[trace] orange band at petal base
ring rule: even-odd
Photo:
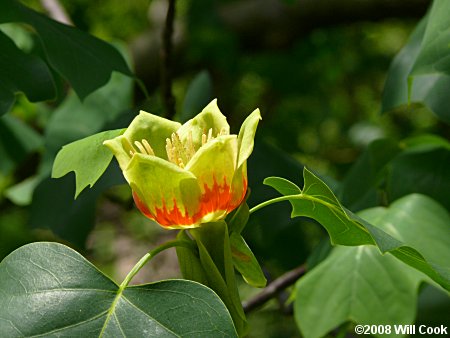
[[[178,207],[176,199],[173,199],[173,206],[171,210],[167,209],[166,203],[163,199],[161,208],[155,207],[153,213],[133,190],[133,197],[137,207],[147,217],[154,220],[162,226],[168,228],[190,228],[199,224],[205,216],[223,211],[223,215],[220,219],[240,205],[246,194],[247,188],[247,181],[244,175],[242,185],[242,193],[240,199],[236,202],[232,204],[232,193],[229,185],[224,176],[223,184],[219,185],[214,177],[213,184],[211,188],[204,184],[204,192],[202,193],[199,205],[199,209],[193,216],[189,216],[188,212],[182,213]]]

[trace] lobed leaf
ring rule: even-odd
[[[81,336],[105,337],[237,337],[231,318],[225,306],[213,291],[195,282],[183,280],[169,280],[143,285],[128,287],[122,292],[116,284],[75,251],[61,244],[40,242],[27,245],[18,249],[5,258],[0,264],[0,304],[9,304],[0,308],[0,332],[8,338],[39,335],[65,337]]]
[[[305,168],[304,173],[304,187],[300,194],[284,196],[292,203],[292,217],[305,216],[315,219],[327,230],[333,244],[352,246],[371,244],[376,244],[382,253],[388,252],[409,265],[425,273],[446,289],[450,291],[450,269],[446,260],[436,260],[436,256],[430,256],[417,242],[405,241],[395,233],[376,227],[363,219],[342,207],[332,192],[320,179]],[[443,218],[445,226],[440,223],[433,222],[421,223],[421,228],[416,229],[416,237],[424,240],[423,233],[430,231],[429,227],[438,227],[441,232],[440,238],[450,238],[450,218],[443,207],[426,196],[415,195],[417,200],[412,208],[408,209],[411,213],[415,211],[425,212],[421,205],[433,206],[434,210],[440,210],[439,216]],[[274,187],[286,186],[286,181],[278,178],[268,178],[264,183]],[[394,226],[401,226],[406,219],[397,219]],[[430,247],[434,245],[435,240],[426,241]],[[431,224],[425,230],[423,224]]]
[[[66,145],[58,152],[53,165],[52,178],[59,178],[72,171],[75,173],[76,181],[76,187],[75,198],[79,195],[84,188],[88,186],[92,187],[95,183],[105,171],[111,161],[113,156],[112,152],[103,145],[103,141],[113,138],[123,133],[124,129],[118,129],[99,133]]]

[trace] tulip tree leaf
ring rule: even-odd
[[[75,173],[76,181],[76,187],[75,198],[79,195],[84,188],[88,186],[92,187],[104,172],[108,166],[112,159],[113,155],[111,151],[103,145],[103,141],[113,138],[123,133],[124,129],[116,129],[118,130],[105,131],[71,143],[63,147],[56,157],[53,165],[52,178],[59,178],[72,171]]]
[[[417,291],[421,278],[420,274],[390,255],[381,255],[377,248],[370,246],[348,247],[337,246],[324,261],[299,280],[296,284],[294,310],[297,325],[305,338],[317,338],[322,337],[344,322],[351,321],[364,325],[405,325],[414,323],[417,300]],[[393,332],[389,337],[401,337]]]
[[[18,249],[5,258],[0,264],[0,304],[8,305],[0,307],[0,330],[3,336],[12,337],[35,336],[34,335],[67,337],[71,336],[108,337],[237,337],[230,315],[221,300],[208,288],[195,282],[183,280],[171,280],[136,286],[130,286],[121,292],[118,286],[75,251],[61,244],[40,242],[27,245]]]
[[[312,218],[319,222],[328,231],[332,243],[347,246],[353,246],[369,244],[376,244],[382,253],[388,252],[409,265],[425,273],[446,289],[450,291],[450,270],[445,262],[435,260],[434,257],[430,258],[421,251],[422,247],[414,243],[405,242],[394,233],[390,233],[376,227],[342,207],[330,189],[316,176],[305,168],[304,173],[304,186],[300,193],[292,195],[285,195],[286,199],[290,201],[292,206],[292,217],[304,216]],[[264,183],[273,187],[280,192],[284,191],[286,184],[286,180],[274,177],[265,179]],[[446,210],[435,203],[437,209]],[[447,218],[447,224],[450,224],[450,218]]]
[[[383,94],[381,111],[384,112],[397,108],[414,109],[414,106],[409,106],[408,103],[413,102],[423,103],[430,109],[440,118],[446,122],[450,122],[450,107],[447,103],[446,99],[448,90],[450,86],[450,76],[443,74],[422,74],[415,76],[408,90],[408,81],[413,65],[421,50],[421,46],[428,20],[428,15],[419,23],[410,38],[407,44],[392,61],[387,77]]]
[[[129,76],[132,74],[123,58],[116,49],[107,43],[76,28],[59,23],[13,0],[3,0],[0,15],[0,23],[9,22],[22,22],[31,25],[39,36],[50,66],[68,80],[78,95],[82,99],[95,90],[107,83],[113,71],[117,71]]]
[[[350,320],[360,324],[393,325],[412,324],[415,318],[418,284],[423,281],[430,281],[424,275],[388,255],[380,255],[379,249],[369,246],[354,247],[336,247],[329,257],[304,277],[299,280],[296,286],[295,319],[306,338],[321,337],[338,325]],[[359,215],[374,224],[380,229],[419,249],[428,260],[447,266],[450,259],[449,217],[445,209],[431,199],[422,195],[415,194],[404,197],[394,202],[389,208],[379,207],[364,210]],[[384,296],[389,292],[389,297]]]
[[[29,101],[34,102],[54,99],[56,96],[56,90],[52,75],[45,62],[36,56],[25,53],[17,47],[10,38],[0,31],[0,65],[0,76],[1,80],[0,89],[0,116],[10,110],[15,101],[15,94],[22,91],[27,97]]]
[[[450,40],[450,27],[448,17],[449,12],[450,14],[450,2],[446,0],[434,0],[429,13],[426,27],[421,45],[420,50],[410,75],[429,74],[433,74],[440,73],[450,75],[450,56],[449,52]]]
[[[246,283],[250,285],[256,287],[261,288],[266,287],[267,281],[261,268],[256,258],[241,235],[237,233],[232,232],[230,236],[230,241],[231,251],[234,267],[240,272]]]

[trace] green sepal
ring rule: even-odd
[[[243,230],[248,222],[249,216],[249,207],[246,202],[250,194],[250,189],[248,189],[245,197],[243,201],[240,206],[227,216],[226,221],[230,233],[235,233],[240,234]]]
[[[231,250],[233,261],[234,266],[241,274],[246,283],[250,285],[256,287],[261,288],[266,287],[267,281],[261,268],[256,258],[242,236],[238,233],[232,232],[230,236],[230,242]]]
[[[52,174],[52,178],[59,178],[74,170],[76,178],[76,186],[75,199],[87,185],[92,187],[104,172],[108,166],[112,159],[113,155],[108,149],[103,146],[103,142],[108,139],[115,137],[123,133],[124,129],[117,129],[98,133],[66,145],[58,152],[53,165]]]
[[[202,265],[198,253],[197,255],[191,250],[185,247],[177,246],[176,249],[180,270],[184,279],[186,279],[198,282],[204,285],[208,286],[206,275]],[[194,242],[188,235],[185,230],[182,230],[178,233],[177,238],[179,240],[190,241]]]
[[[209,287],[215,291],[226,305],[231,315],[239,336],[244,336],[247,331],[247,323],[240,299],[237,287],[232,257],[227,225],[224,221],[210,223],[205,223],[199,228],[191,229],[190,232],[195,239],[199,249],[200,260],[205,272]]]

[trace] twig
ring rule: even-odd
[[[261,306],[272,298],[277,296],[279,292],[280,292],[289,286],[295,283],[301,276],[305,274],[306,270],[305,264],[304,264],[290,271],[289,271],[276,279],[268,285],[265,289],[255,296],[249,300],[243,303],[243,307],[246,314]]]
[[[166,118],[172,119],[175,114],[175,99],[172,93],[172,37],[174,28],[175,6],[176,0],[168,0],[168,9],[165,24],[162,35],[161,63],[161,77],[162,95],[162,99],[166,109]]]
[[[57,1],[59,0],[40,0],[41,4],[43,8],[47,11],[49,16],[56,21],[60,22],[67,25],[73,25],[73,23],[69,16],[62,5]]]

